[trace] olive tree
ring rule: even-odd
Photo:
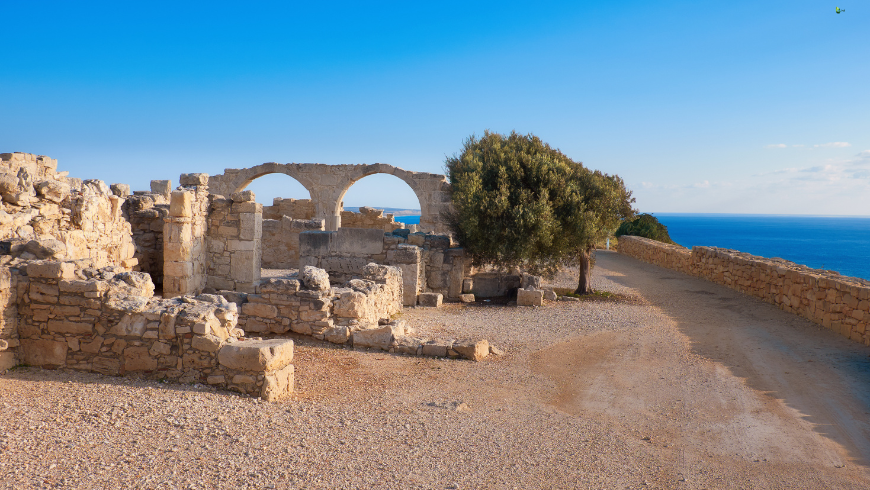
[[[476,265],[493,264],[504,268],[523,267],[534,273],[552,274],[564,263],[577,263],[580,270],[577,294],[591,293],[591,256],[596,243],[611,235],[622,220],[630,218],[635,213],[631,206],[634,201],[621,178],[586,168],[532,135],[521,135],[513,132],[508,136],[487,132],[480,138],[472,136],[466,140],[460,153],[446,159],[446,171],[452,187],[453,212],[447,217],[452,229]]]

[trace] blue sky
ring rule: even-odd
[[[73,176],[132,184],[134,189],[147,189],[150,179],[177,179],[181,172],[211,173],[268,162],[387,163],[415,171],[442,172],[445,156],[456,153],[467,136],[485,131],[533,133],[587,166],[622,176],[636,197],[640,211],[850,215],[870,215],[870,3],[806,1],[731,2],[462,2],[328,3],[257,2],[255,6],[224,2],[0,2],[3,41],[0,45],[0,152],[19,151],[49,155]],[[398,178],[372,176],[353,186],[344,200],[347,206],[419,207],[413,194]],[[270,176],[251,184],[262,203],[274,196],[305,198],[308,194],[288,176]]]

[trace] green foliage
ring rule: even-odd
[[[652,214],[642,213],[635,220],[623,222],[616,231],[615,236],[618,237],[625,235],[643,237],[671,244],[676,244],[670,237],[666,226],[661,223]]]
[[[622,220],[633,216],[631,193],[618,176],[590,170],[532,135],[523,136],[513,132],[508,136],[486,131],[481,139],[473,136],[466,140],[461,153],[446,160],[447,173],[452,187],[452,196],[455,212],[447,217],[456,236],[476,264],[494,264],[504,268],[519,266],[536,273],[552,273],[563,263],[572,262],[585,253],[587,258],[595,243],[611,234]]]

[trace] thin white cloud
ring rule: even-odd
[[[794,146],[792,147],[801,148],[805,146],[806,145],[800,144],[796,144],[791,146]]]
[[[846,142],[830,142],[828,143],[822,144],[818,144],[814,145],[814,147],[833,148],[841,148],[850,147],[851,145],[850,143]]]
[[[709,188],[711,184],[710,183],[709,181],[705,180],[705,181],[693,184],[693,187],[698,188]]]
[[[785,144],[779,143],[781,144],[770,144],[765,146],[765,148],[771,149],[778,148],[785,148],[788,146]]]

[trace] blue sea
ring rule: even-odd
[[[711,246],[736,250],[768,258],[777,257],[813,268],[837,271],[841,274],[870,280],[870,217],[840,217],[761,215],[653,213],[668,229],[670,236],[676,243],[689,248],[696,246]],[[395,219],[407,224],[418,224],[420,216],[403,216]]]
[[[870,217],[841,217],[762,215],[708,214],[651,213],[666,226],[673,241],[688,248],[695,246],[711,246],[736,250],[764,257],[778,257],[813,268],[837,271],[841,274],[870,280]]]

